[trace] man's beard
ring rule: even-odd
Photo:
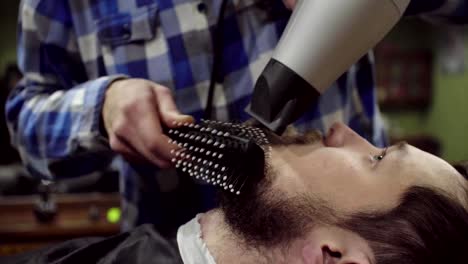
[[[267,165],[262,177],[254,184],[244,189],[241,195],[235,195],[225,192],[220,192],[220,204],[225,216],[225,220],[233,233],[243,240],[246,246],[255,247],[272,247],[286,245],[303,236],[317,223],[330,222],[334,217],[334,211],[327,206],[325,202],[315,198],[309,194],[299,194],[294,197],[289,196],[283,191],[272,187],[273,180],[280,175],[277,175],[272,166]],[[310,137],[311,133],[293,138],[283,137],[289,139],[273,144],[277,146],[284,146],[296,144],[312,144],[312,140],[304,141],[304,137]]]
[[[247,246],[258,247],[273,247],[283,245],[287,245],[305,235],[315,224],[325,222],[332,219],[334,213],[324,202],[306,195],[302,195],[294,197],[288,197],[285,192],[273,189],[270,177],[266,177],[250,192],[240,196],[230,195],[226,193],[221,194],[221,207],[225,216],[225,220],[232,232],[240,238]]]

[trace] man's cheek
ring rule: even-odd
[[[294,6],[295,7],[297,0],[283,0],[283,1],[285,5],[288,9],[293,10]]]

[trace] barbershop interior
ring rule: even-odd
[[[168,137],[171,144],[179,140],[170,155],[175,156],[168,165],[155,156],[154,160],[146,159],[141,168],[158,168],[160,164],[166,164],[164,167],[165,177],[156,176],[149,178],[137,177],[137,174],[122,174],[122,171],[129,170],[128,165],[115,166],[115,159],[126,164],[132,164],[135,153],[142,153],[125,140],[120,141],[118,132],[108,130],[106,117],[99,117],[108,137],[104,144],[95,145],[95,141],[89,141],[91,146],[78,145],[80,155],[90,152],[94,155],[92,160],[72,158],[67,161],[67,152],[75,144],[70,133],[80,133],[79,129],[75,129],[74,120],[78,120],[72,115],[49,112],[48,116],[41,116],[47,107],[53,107],[51,111],[61,111],[69,106],[59,96],[65,96],[75,88],[62,86],[62,83],[68,83],[68,76],[59,74],[68,72],[66,70],[57,72],[57,76],[50,77],[60,80],[55,85],[61,86],[58,89],[54,85],[41,87],[42,83],[49,82],[50,69],[69,67],[67,65],[46,66],[47,63],[53,63],[53,59],[42,58],[64,56],[58,44],[39,43],[42,34],[34,35],[36,31],[40,31],[40,27],[46,25],[53,36],[55,28],[62,28],[63,25],[73,27],[74,23],[83,23],[80,19],[91,19],[82,17],[92,16],[94,9],[89,13],[83,11],[83,16],[72,16],[72,13],[78,10],[65,10],[64,8],[76,9],[80,6],[79,2],[87,3],[81,6],[94,5],[94,3],[102,9],[111,2],[124,2],[131,6],[130,2],[142,3],[159,2],[159,9],[154,13],[151,6],[145,9],[148,14],[160,15],[161,24],[166,21],[163,15],[171,14],[165,11],[171,8],[176,10],[174,14],[189,14],[191,12],[208,17],[212,9],[211,2],[221,2],[221,1],[203,1],[182,0],[179,1],[59,1],[58,7],[54,9],[53,6],[56,1],[2,1],[0,4],[0,28],[2,33],[2,41],[0,41],[0,73],[1,73],[1,85],[0,85],[1,104],[3,104],[0,111],[0,263],[403,263],[403,262],[382,262],[388,256],[382,253],[385,250],[376,246],[380,243],[372,242],[372,234],[367,237],[360,234],[368,234],[373,231],[350,224],[354,228],[352,233],[364,238],[364,243],[370,247],[369,257],[361,259],[356,255],[349,253],[361,249],[354,243],[350,250],[341,249],[342,244],[324,243],[316,250],[303,245],[300,256],[288,256],[283,258],[271,253],[265,262],[253,262],[254,257],[245,261],[223,261],[237,253],[241,249],[235,248],[230,254],[222,244],[225,242],[231,249],[236,239],[213,238],[214,234],[201,234],[200,225],[202,225],[202,230],[209,232],[211,230],[201,224],[226,220],[237,237],[245,235],[245,245],[263,245],[257,248],[278,247],[284,242],[281,240],[296,241],[299,230],[309,230],[294,217],[286,217],[290,215],[288,212],[295,210],[292,215],[306,215],[308,206],[286,206],[287,209],[280,206],[273,208],[271,203],[264,208],[261,202],[251,200],[251,193],[257,193],[257,187],[249,186],[249,184],[263,186],[263,181],[241,176],[230,182],[229,179],[223,183],[223,175],[225,169],[233,175],[248,166],[249,174],[255,174],[258,164],[271,163],[265,159],[282,159],[266,167],[274,167],[270,174],[281,177],[284,168],[275,168],[279,163],[291,170],[288,180],[276,182],[284,183],[284,186],[300,189],[307,187],[312,194],[316,186],[318,195],[329,190],[330,206],[324,206],[350,212],[363,204],[371,206],[392,204],[393,186],[415,187],[420,180],[421,185],[440,184],[439,188],[460,189],[461,191],[454,191],[461,207],[466,209],[464,212],[449,213],[441,230],[451,230],[455,235],[440,236],[437,223],[421,231],[436,237],[428,246],[427,252],[433,252],[443,245],[459,244],[457,248],[460,252],[468,252],[468,222],[467,223],[468,191],[468,28],[464,24],[468,24],[468,9],[465,7],[466,17],[451,19],[448,16],[431,15],[431,12],[415,12],[396,21],[365,22],[353,20],[373,19],[375,16],[347,16],[348,10],[341,17],[344,19],[336,19],[336,28],[340,23],[357,27],[369,26],[366,30],[350,30],[356,33],[349,34],[334,28],[325,26],[323,31],[328,33],[316,37],[326,39],[328,36],[336,47],[334,51],[328,52],[325,39],[323,42],[317,41],[319,47],[316,48],[314,45],[309,52],[307,39],[311,34],[301,32],[302,39],[292,41],[303,42],[299,47],[286,49],[285,46],[290,43],[285,41],[283,46],[270,47],[271,52],[265,54],[276,56],[274,62],[283,66],[289,62],[278,63],[278,60],[283,56],[292,60],[297,57],[288,54],[301,52],[300,57],[308,57],[308,54],[320,54],[308,61],[324,60],[328,65],[315,67],[314,69],[320,68],[319,73],[313,76],[332,76],[327,78],[332,80],[319,81],[329,86],[338,79],[338,86],[347,82],[350,101],[355,102],[334,112],[314,115],[311,128],[319,122],[318,129],[323,131],[315,135],[321,143],[315,143],[327,149],[346,149],[349,140],[349,151],[335,159],[325,150],[322,151],[314,147],[296,147],[294,144],[283,142],[284,146],[279,146],[271,140],[277,137],[275,127],[272,131],[260,132],[275,126],[269,126],[265,124],[274,124],[261,118],[265,111],[250,116],[259,117],[257,122],[263,123],[262,129],[249,127],[249,125],[235,125],[226,129],[227,125],[216,123],[218,118],[211,116],[214,121],[204,121],[195,113],[195,124],[189,122],[169,122],[163,113],[165,110],[159,108],[161,125],[158,124],[158,129],[167,135],[165,136],[165,145]],[[115,46],[106,46],[102,48],[106,69],[100,69],[98,73],[94,72],[84,82],[104,75],[122,74],[127,76],[123,81],[117,78],[109,86],[135,78],[151,79],[150,77],[135,72],[141,64],[128,62],[132,57],[141,59],[140,51],[145,43],[153,41],[146,34],[145,30],[153,31],[145,26],[155,26],[156,24],[144,22],[149,16],[130,15],[132,42],[114,42]],[[385,183],[389,191],[376,191],[373,182],[356,186],[343,176],[329,180],[332,177],[326,172],[324,174],[329,178],[315,181],[315,175],[311,181],[302,179],[304,174],[320,175],[319,169],[338,167],[334,172],[339,173],[340,162],[350,156],[360,155],[361,150],[372,164],[379,162],[380,168],[372,167],[370,174],[378,174],[381,171],[393,169],[392,176],[400,181],[392,179]],[[247,0],[227,1],[226,18],[224,25],[220,22],[222,19],[209,21],[218,28],[224,26],[224,31],[232,29],[229,19],[237,16],[238,21],[244,18],[242,14],[252,12],[252,6],[267,6],[262,0],[246,1]],[[196,141],[196,137],[200,133],[202,140],[205,140],[203,136],[209,134],[206,138],[209,144],[214,141],[215,147],[222,136],[220,148],[208,146],[209,150],[203,154],[205,158],[210,156],[213,151],[213,156],[196,164],[197,147],[193,152],[188,152],[191,148],[184,144],[183,133],[188,137],[192,132]],[[107,33],[111,38],[120,33],[113,30],[120,30],[115,24],[86,40],[85,37],[77,42],[80,47],[74,47],[77,53],[71,56],[82,56],[83,61],[95,51],[88,53],[82,50],[101,40],[103,42]],[[225,77],[233,87],[255,85],[255,87],[243,87],[256,90],[249,113],[254,112],[255,104],[270,98],[268,92],[260,91],[262,87],[254,82],[244,82],[241,70],[232,78],[239,78],[235,85],[230,77]],[[264,80],[262,85],[270,85],[271,80],[279,80],[281,86],[299,87],[304,79],[296,82],[296,75],[299,73],[289,67],[288,76],[281,80],[267,73],[258,80]],[[296,9],[307,9],[307,1],[276,1],[290,8],[291,2],[295,18],[300,25],[302,13]],[[238,55],[220,57],[216,48],[223,33],[216,35],[216,29],[213,30],[214,56],[213,65],[219,65]],[[177,95],[177,107],[180,107],[182,113],[183,109],[194,109],[188,98],[198,93],[182,92]],[[200,100],[207,104],[212,103],[214,107],[210,108],[218,109],[236,99],[234,97],[219,99],[218,92],[211,98]],[[105,56],[113,56],[113,63],[122,59],[118,52],[122,51],[125,58],[122,65],[122,72],[108,72],[109,66]],[[218,205],[218,192],[228,192],[225,198],[223,194],[221,204],[224,199],[230,200],[209,215],[214,217],[209,221],[198,214],[205,213]],[[430,262],[422,257],[404,263],[468,263],[468,256],[454,257],[453,262]],[[353,124],[348,117],[361,114],[368,119],[366,125],[368,127],[360,132],[359,125]],[[403,231],[400,234],[388,235],[392,240],[395,237],[395,245],[405,244],[402,241],[411,240],[412,233]],[[350,175],[362,168],[361,162],[358,156],[346,169],[345,173]],[[206,92],[220,71],[207,69]],[[200,181],[194,168],[206,161],[211,165],[205,167],[208,177],[200,176]],[[149,186],[158,184],[158,189],[167,190],[181,189],[169,194],[152,196],[154,193]],[[361,188],[353,192],[356,197],[347,199],[353,202],[340,203],[341,192],[345,196],[350,192],[342,189]],[[405,145],[407,154],[392,158],[393,147]],[[423,206],[413,208],[413,212],[421,212],[422,222],[431,217]],[[308,28],[299,26],[287,28],[292,33],[288,37],[293,38],[298,36],[293,33]],[[49,23],[47,11],[58,11],[57,20]],[[49,106],[33,105],[43,98],[46,105],[47,100],[57,100]],[[55,172],[48,175],[55,161],[63,158],[67,162],[57,164]],[[434,205],[434,208],[446,208],[428,198],[421,198],[421,200]],[[148,51],[153,43],[145,47],[148,54],[161,52],[160,47],[154,44],[154,52]],[[82,62],[88,73],[93,71],[92,61]],[[362,131],[382,131],[378,136],[369,136]],[[198,235],[207,241],[190,240],[190,234]],[[111,15],[110,18],[116,18],[114,21],[125,20],[128,16]],[[413,174],[428,174],[426,179],[411,178]],[[194,27],[185,20],[185,24],[174,20],[175,22],[188,29]],[[320,236],[307,235],[307,238],[322,243]],[[421,166],[421,173],[408,173],[408,170]],[[285,133],[291,133],[296,136],[302,132],[288,128]],[[214,207],[210,202],[199,205],[198,202],[213,199],[216,200]],[[310,104],[315,104],[324,91],[324,88],[313,96],[319,97]],[[246,250],[245,257],[255,256],[253,249]],[[251,39],[260,38],[269,31],[261,31]],[[198,122],[205,128],[204,132],[195,131]],[[283,68],[276,68],[274,73],[276,77],[282,74]],[[160,199],[156,206],[144,199]],[[457,2],[457,1],[426,1],[441,6],[442,2]],[[133,45],[134,48],[123,51],[122,45]],[[232,34],[223,40],[225,43],[236,37]],[[24,23],[19,23],[18,13],[24,16]],[[365,71],[360,71],[367,66],[371,67],[367,77]],[[315,84],[311,84],[305,76],[305,82],[314,90]],[[386,234],[384,222],[380,225],[382,234]],[[30,128],[45,122],[42,129]],[[47,7],[45,13],[41,13],[41,3]],[[410,158],[411,155],[425,155],[424,158]],[[270,214],[259,211],[272,209],[275,213]],[[78,99],[68,100],[71,108]],[[137,123],[128,123],[124,127],[139,126]],[[143,207],[150,213],[140,216]],[[326,2],[325,0],[313,0],[319,8],[320,2]],[[230,111],[241,111],[239,106],[234,106]],[[369,224],[384,220],[374,220],[369,216]],[[32,139],[27,133],[20,130],[26,130],[37,138]],[[274,216],[285,219],[276,221],[269,218]],[[338,7],[343,1],[331,0]],[[191,56],[191,49],[186,47],[187,53],[184,56]],[[334,65],[344,68],[335,73]],[[379,209],[369,211],[369,215],[380,212]],[[254,70],[257,78],[263,69]],[[390,12],[378,18],[392,17]],[[181,39],[187,44],[187,32]],[[195,35],[190,35],[194,43],[198,43]],[[223,152],[224,142],[230,151]],[[261,158],[258,158],[255,151],[261,150]],[[215,160],[219,160],[221,169],[218,170]],[[294,223],[301,225],[301,228],[290,227]],[[97,27],[106,27],[101,23],[93,23]],[[260,99],[254,100],[258,88]],[[162,37],[158,28],[155,38]],[[95,100],[86,93],[88,102]],[[337,40],[348,42],[345,44],[336,44]],[[164,29],[164,34],[171,34],[169,29]],[[384,165],[393,159],[394,165]],[[186,164],[192,157],[195,163]],[[165,44],[172,48],[172,40]],[[81,77],[73,85],[80,85]],[[215,84],[214,89],[223,88],[218,84]],[[329,92],[321,96],[333,97]],[[391,226],[388,230],[402,230]],[[226,217],[219,219],[215,217],[219,214]],[[389,197],[390,203],[381,202]],[[183,66],[171,68],[173,72]],[[104,53],[113,48],[116,52]],[[39,68],[27,65],[40,64]],[[380,31],[379,36],[369,36]],[[183,103],[190,104],[188,108],[184,108]],[[62,129],[66,135],[57,134]],[[335,95],[344,100],[343,94]],[[290,203],[302,204],[291,199]],[[258,26],[256,23],[249,24],[250,27]],[[26,116],[41,113],[32,118]],[[63,126],[65,124],[71,127],[65,130]],[[395,202],[407,201],[395,198]],[[303,262],[296,262],[292,260],[298,258]],[[384,11],[378,9],[373,12],[380,13]],[[245,149],[237,146],[247,144]],[[88,167],[97,168],[91,171],[87,170]],[[294,248],[298,244],[293,242],[291,248]],[[340,126],[333,122],[344,122]],[[388,0],[388,2],[409,2]],[[412,253],[409,244],[406,249]],[[256,255],[264,252],[258,249]],[[431,256],[429,253],[420,253],[426,256]],[[302,180],[298,183],[295,175]],[[408,9],[416,9],[410,4]],[[198,92],[204,89],[197,86]],[[401,190],[400,196],[407,193]],[[155,219],[167,218],[158,222]],[[94,89],[91,85],[83,87]],[[106,97],[111,95],[107,89]],[[355,136],[360,138],[351,142]],[[192,63],[193,61],[187,59],[185,62]],[[60,63],[66,63],[66,60],[60,60]],[[445,180],[445,174],[451,174]],[[403,256],[394,256],[396,260]],[[332,24],[329,20],[324,25]],[[281,93],[288,93],[284,88]],[[237,205],[236,198],[242,205]],[[181,206],[179,203],[190,202]],[[321,217],[320,213],[313,219]],[[175,87],[182,85],[176,82]],[[325,13],[330,11],[324,7]],[[362,46],[370,46],[364,50]],[[29,69],[25,76],[25,68]],[[365,88],[372,85],[371,90]],[[99,96],[97,92],[91,96]],[[283,117],[291,119],[291,115]],[[239,164],[234,160],[242,160]],[[285,80],[294,82],[292,85]],[[197,32],[202,32],[201,26]],[[205,65],[200,63],[200,69]],[[353,236],[346,233],[343,236]],[[301,116],[293,117],[298,120]],[[369,2],[364,0],[355,2]],[[424,2],[415,0],[410,2]],[[38,49],[37,45],[44,45]],[[426,236],[419,234],[419,238]],[[19,11],[21,4],[23,10]],[[346,7],[351,10],[351,5]],[[374,8],[370,3],[369,8]],[[213,179],[208,174],[213,174]],[[169,212],[167,217],[164,212]],[[79,35],[78,30],[74,34]],[[196,225],[192,223],[196,219]],[[358,145],[363,144],[361,149]]]

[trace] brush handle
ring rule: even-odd
[[[211,121],[204,121],[199,124],[178,124],[178,127],[169,130],[168,135],[171,139],[169,142],[174,144],[175,148],[171,151],[174,156],[172,162],[179,172],[187,174],[194,178],[219,187],[221,189],[239,195],[244,188],[254,185],[258,178],[264,176],[265,152],[262,146],[268,146],[269,142],[265,134],[261,129],[240,124]]]

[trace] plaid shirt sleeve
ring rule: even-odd
[[[32,174],[47,178],[58,178],[86,173],[97,170],[100,165],[89,162],[74,162],[74,166],[68,166],[66,171],[62,170],[59,175],[50,170],[50,165],[66,157],[68,158],[79,152],[80,159],[93,159],[92,155],[87,157],[82,155],[86,146],[93,146],[92,142],[100,137],[99,132],[100,113],[105,90],[109,83],[123,76],[109,76],[87,81],[87,74],[80,60],[75,36],[72,30],[72,21],[66,1],[48,1],[26,0],[21,2],[20,7],[18,42],[18,64],[24,74],[24,78],[10,96],[6,106],[8,125],[12,135],[12,142],[18,149],[27,168]]]
[[[412,0],[406,12],[407,15],[423,15],[428,18],[447,23],[460,24],[468,24],[468,0]]]

